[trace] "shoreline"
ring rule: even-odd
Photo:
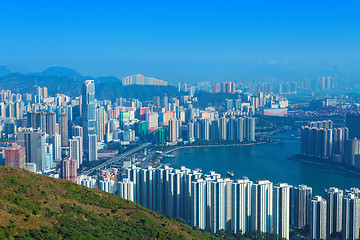
[[[266,144],[275,142],[277,141],[272,141],[274,142],[258,142],[242,144],[222,144],[216,145],[218,144],[202,145],[194,145],[182,146],[176,147],[172,149],[168,150],[167,151],[162,153],[161,156],[163,156],[167,154],[180,149],[189,148],[198,148],[215,147],[226,147],[243,146],[250,146],[255,145]]]
[[[303,158],[297,157],[297,155],[294,156],[290,157],[287,158],[287,159],[300,162],[306,163],[314,165],[329,167],[330,168],[342,170],[343,172],[350,173],[352,174],[360,177],[360,172],[352,169],[346,168],[347,167],[337,165],[324,163],[320,162],[317,162],[309,160]]]

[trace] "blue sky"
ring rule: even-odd
[[[336,64],[341,71],[359,71],[360,61],[360,1],[255,1],[92,1],[27,1],[5,0],[0,2],[0,65],[14,64],[29,72],[40,71],[50,66],[56,65],[74,68],[84,75],[102,76],[107,75],[121,76],[137,73],[141,73],[171,81],[230,80],[259,67],[274,67],[306,73],[331,68]]]

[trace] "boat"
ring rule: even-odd
[[[188,152],[184,152],[185,156],[187,153]]]
[[[176,157],[172,154],[165,154],[164,157],[169,158],[174,158]]]
[[[227,174],[231,177],[234,177],[234,173],[231,171],[232,172],[228,171],[227,170]]]

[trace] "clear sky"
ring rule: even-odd
[[[341,71],[360,71],[360,1],[305,1],[290,0],[282,1],[193,1],[139,1],[133,0],[123,1],[91,0],[81,1],[55,0],[33,1],[2,0],[0,4],[0,66],[12,64],[20,66],[28,72],[41,71],[46,68],[55,65],[73,68],[85,75],[102,76],[110,75],[121,76],[138,73],[173,81],[192,81],[236,78],[248,71],[261,67],[278,67],[306,73],[332,67],[336,64]]]

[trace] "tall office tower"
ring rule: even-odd
[[[354,138],[355,139],[350,139],[345,141],[345,159],[344,163],[348,166],[355,166],[355,155],[356,155],[360,154],[360,139]]]
[[[342,205],[343,191],[338,189],[339,188],[332,187],[330,188],[325,190],[325,198],[327,202],[327,220],[326,218],[327,226],[327,237],[328,237],[333,233],[341,232],[342,228]]]
[[[169,110],[169,107],[168,96],[165,94],[162,99],[161,103],[161,107],[166,109],[164,110],[167,111]]]
[[[266,180],[258,180],[256,184],[253,184],[252,191],[251,204],[252,212],[251,216],[252,220],[251,225],[251,231],[256,230],[262,232],[272,232],[273,224],[273,185],[270,181]]]
[[[226,111],[232,111],[234,107],[234,103],[233,99],[225,99],[225,103]]]
[[[274,204],[273,209],[273,232],[277,234],[278,236],[283,238],[285,239],[289,239],[290,211],[291,213],[290,196],[290,192],[292,187],[290,186],[286,183],[279,183],[274,186],[274,190],[273,201]]]
[[[310,225],[310,238],[315,239],[326,239],[326,211],[327,207],[326,206],[327,204],[325,199],[324,199],[320,196],[315,196],[315,198],[312,198],[310,201],[309,221]]]
[[[224,118],[226,117],[221,117],[219,120],[219,140],[224,141],[228,140],[227,139],[227,131],[228,119]]]
[[[45,161],[45,166],[44,170],[49,170],[53,168],[53,145],[48,143],[45,143],[45,151],[44,155]]]
[[[242,178],[244,179],[239,179],[232,183],[232,213],[231,226],[231,230],[235,232],[235,233],[240,232],[244,233],[246,232],[250,232],[251,214],[251,190],[253,182],[246,178]]]
[[[65,113],[60,113],[59,116],[59,127],[61,138],[62,147],[68,147],[68,124],[67,117]]]
[[[49,138],[52,138],[56,132],[56,114],[53,112],[48,112],[46,115],[46,132],[49,136]]]
[[[213,140],[219,140],[219,119],[217,119],[212,121],[211,120],[210,133],[210,139]]]
[[[68,159],[66,159],[62,161],[62,166],[61,171],[62,175],[62,179],[66,179],[71,181],[75,183],[77,182],[77,162],[74,160]]]
[[[135,201],[134,200],[133,183],[128,178],[122,179],[122,181],[118,182],[118,195],[123,198],[131,201]]]
[[[81,151],[80,146],[81,137],[76,138],[78,139],[74,138],[69,140],[70,150],[70,159],[72,160],[76,160],[77,162],[77,167],[79,168],[82,163],[81,155]]]
[[[81,179],[80,185],[90,188],[97,188],[97,179],[89,176],[84,177],[86,178]]]
[[[360,198],[360,189],[358,188],[353,188],[355,187],[351,188],[347,190],[345,190],[345,194],[343,195],[353,194],[357,197]]]
[[[355,240],[360,238],[359,234],[360,230],[360,198],[356,197],[355,195],[350,193],[346,196],[343,197],[343,208],[342,213],[343,211],[342,231],[342,235],[343,239]]]
[[[204,229],[207,227],[206,224],[206,218],[211,216],[206,216],[206,183],[207,182],[202,179],[197,179],[191,183],[191,214],[191,225],[199,227],[200,229]]]
[[[243,142],[244,140],[244,119],[241,117],[240,117],[235,120],[236,122],[236,140],[240,142]]]
[[[349,130],[349,137],[350,139],[355,138],[360,139],[360,114],[352,113],[347,113],[346,116],[346,126]]]
[[[45,133],[41,133],[41,131],[37,129],[27,128],[19,128],[18,131],[17,137],[17,141],[20,146],[25,147],[26,159],[26,163],[35,163],[36,165],[36,171],[40,171],[44,170],[45,166],[45,157],[44,159],[45,151],[45,141],[47,136]]]
[[[176,142],[179,137],[180,125],[180,120],[174,118],[169,120],[169,141],[172,142]]]
[[[89,150],[94,148],[90,148],[90,141],[89,137],[93,135],[97,136],[96,126],[95,105],[96,105],[95,100],[95,87],[94,80],[88,80],[83,83],[82,92],[82,111],[83,143],[84,153],[86,154],[87,158],[89,161],[94,160],[94,154],[89,154]]]
[[[97,128],[96,126],[97,132],[97,141],[101,142],[104,141],[105,126],[106,120],[106,114],[105,110],[103,106],[98,106],[100,107],[96,108],[96,118]]]
[[[60,161],[61,159],[61,135],[56,133],[55,133],[52,138],[53,152],[53,159],[56,161]]]
[[[246,117],[245,120],[245,128],[244,126],[245,134],[245,139],[247,142],[251,142],[255,141],[255,118],[251,117]]]
[[[95,134],[89,134],[88,137],[88,149],[86,149],[87,151],[87,157],[88,161],[93,161],[97,160],[97,135]],[[83,146],[83,150],[85,151],[85,146]]]
[[[5,159],[4,164],[7,166],[14,167],[25,168],[26,161],[25,148],[18,145],[13,147],[7,148],[5,150]]]
[[[345,128],[338,128],[334,129],[333,133],[334,133],[333,145],[334,145],[333,153],[336,154],[340,154],[344,153],[344,145],[346,140],[348,140],[348,128],[344,127]]]
[[[298,187],[294,187],[291,196],[291,200],[294,204],[293,211],[293,217],[290,218],[293,219],[294,226],[299,229],[303,228],[307,225],[309,225],[309,217],[308,219],[310,207],[309,205],[312,197],[312,188],[305,185],[299,185]]]
[[[114,194],[115,192],[115,181],[109,178],[105,178],[99,181],[99,189],[104,191],[110,193]]]
[[[153,99],[154,103],[154,106],[159,107],[161,106],[161,100],[160,96],[154,96],[154,101]]]
[[[83,138],[83,128],[80,126],[73,126],[72,129],[72,136],[79,136]]]
[[[194,122],[189,122],[187,125],[187,131],[188,135],[187,140],[189,141],[193,139],[195,139],[194,124]]]

